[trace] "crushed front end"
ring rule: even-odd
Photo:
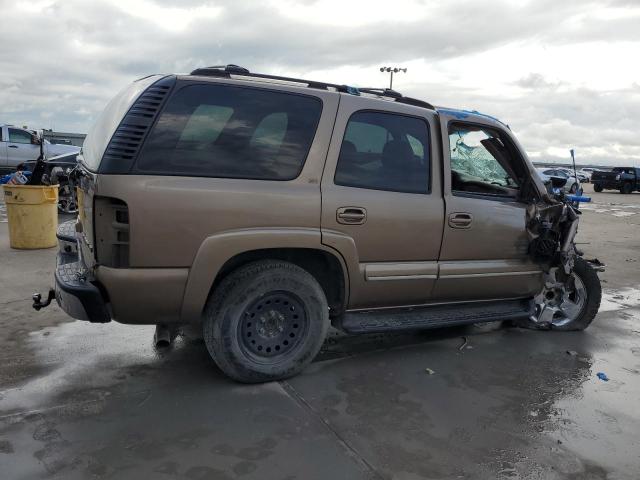
[[[583,258],[583,253],[576,248],[575,240],[580,219],[579,202],[571,196],[566,196],[561,190],[553,189],[549,184],[547,193],[541,201],[531,202],[526,211],[526,225],[529,238],[529,253],[532,259],[542,267],[544,274],[544,287],[534,300],[536,304],[536,313],[529,319],[535,328],[550,328],[557,324],[557,319],[566,313],[576,315],[580,312],[567,312],[567,310],[583,308],[576,299],[584,287],[574,273],[577,257],[586,262],[597,272],[604,271],[604,265],[597,259],[588,260]]]

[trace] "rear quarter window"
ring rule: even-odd
[[[316,97],[248,87],[197,84],[184,87],[175,93],[169,101],[146,141],[135,168],[136,172],[149,174],[279,180],[290,180],[296,178],[302,169],[315,134],[322,110],[322,101]]]
[[[140,95],[151,85],[163,77],[160,75],[154,75],[137,80],[118,93],[107,105],[98,117],[90,129],[83,143],[81,156],[81,160],[91,171],[97,171],[106,148],[116,129],[131,106]]]

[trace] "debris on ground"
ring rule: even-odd
[[[431,375],[435,374],[435,371],[430,368],[426,368],[425,371],[427,374]]]
[[[571,356],[576,356],[579,354],[575,351],[571,350],[567,350],[566,353]]]
[[[458,350],[461,351],[464,349],[468,342],[466,335],[465,337],[462,337],[463,341],[462,345],[460,346]]]
[[[609,379],[607,375],[603,372],[598,372],[597,375],[597,377],[601,380],[606,382],[610,380]]]

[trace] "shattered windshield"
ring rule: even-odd
[[[515,183],[493,155],[487,148],[487,140],[500,141],[491,131],[480,129],[472,129],[455,126],[450,131],[450,154],[452,170],[462,175],[474,177],[478,180],[490,184],[507,187],[515,187]]]

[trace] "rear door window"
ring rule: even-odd
[[[338,160],[334,181],[337,185],[409,193],[428,193],[430,189],[429,133],[427,124],[423,119],[396,114],[368,111],[354,112],[347,125]]]
[[[297,177],[302,169],[315,134],[322,110],[322,102],[316,97],[252,88],[221,85],[200,85],[185,86],[171,98],[146,142],[135,169],[139,173],[275,180],[289,180]]]

